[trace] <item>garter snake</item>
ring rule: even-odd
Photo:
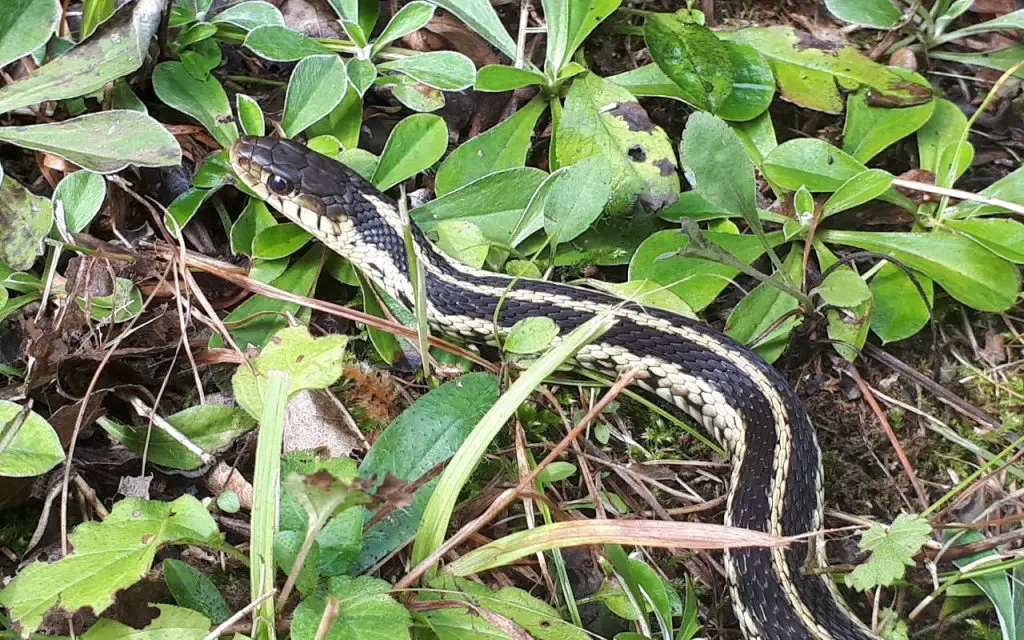
[[[582,348],[575,357],[578,366],[613,375],[627,369],[640,369],[638,385],[691,416],[712,432],[728,451],[732,468],[725,520],[728,525],[790,537],[821,530],[823,514],[821,455],[811,421],[783,377],[752,352],[699,321],[595,291],[542,280],[517,279],[472,268],[443,254],[414,226],[415,254],[425,275],[429,323],[437,332],[469,341],[493,342],[495,313],[501,331],[529,316],[547,316],[556,322],[562,336],[600,312],[614,314],[617,323],[598,340]],[[346,166],[290,140],[264,137],[242,137],[230,148],[231,165],[242,181],[262,199],[350,262],[389,294],[411,308],[415,297],[409,273],[403,221],[395,203]],[[743,634],[750,640],[866,640],[876,637],[846,609],[829,578],[802,570],[809,557],[824,563],[824,548],[819,536],[809,536],[785,549],[747,548],[725,551],[725,563],[733,605]]]

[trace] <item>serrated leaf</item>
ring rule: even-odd
[[[913,565],[913,557],[930,538],[932,531],[931,525],[926,518],[913,514],[900,514],[888,529],[879,523],[874,523],[862,536],[860,545],[862,550],[872,552],[867,562],[859,566],[850,574],[848,583],[861,591],[878,586],[888,586],[903,576],[906,566]]]
[[[55,605],[72,612],[87,606],[100,613],[110,605],[116,592],[133,584],[149,570],[157,550],[167,544],[184,543],[215,545],[219,543],[219,534],[213,518],[196,498],[185,495],[171,502],[126,499],[116,504],[107,518],[101,522],[87,522],[76,528],[70,537],[74,552],[53,563],[34,562],[25,567],[0,593],[0,603],[8,608],[11,618],[19,623],[23,633],[30,633],[38,627],[47,611]]]

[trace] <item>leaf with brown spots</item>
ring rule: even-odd
[[[41,242],[49,230],[52,222],[52,205],[49,199],[34,195],[12,178],[5,176],[0,181],[0,261],[17,270],[26,270],[31,267],[40,251]]]

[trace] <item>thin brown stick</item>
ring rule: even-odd
[[[902,466],[916,493],[921,505],[922,510],[929,506],[929,500],[918,478],[916,473],[885,414],[877,402],[870,388],[860,375],[856,368],[852,365],[848,367],[848,373],[855,382],[886,433]]]
[[[419,578],[449,552],[481,529],[499,513],[512,504],[522,492],[528,489],[542,470],[568,449],[572,441],[576,439],[626,387],[634,381],[640,372],[634,369],[621,375],[601,398],[575,426],[519,484],[515,489],[505,491],[498,498],[482,515],[468,523],[394,585],[393,591],[411,588]]]

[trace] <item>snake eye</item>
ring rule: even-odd
[[[282,196],[291,193],[294,185],[291,181],[284,177],[275,174],[270,177],[267,182],[267,188],[276,194]]]

